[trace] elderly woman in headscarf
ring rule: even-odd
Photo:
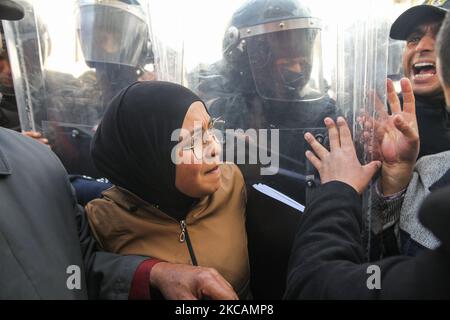
[[[188,89],[175,84],[155,81],[135,83],[125,89],[112,100],[92,142],[91,152],[96,168],[115,185],[103,193],[103,198],[91,201],[86,208],[92,230],[102,249],[120,254],[150,256],[156,261],[150,272],[150,286],[158,289],[166,299],[198,299],[202,298],[223,299],[247,298],[249,294],[249,263],[245,225],[246,194],[244,180],[239,170],[234,164],[220,163],[221,147],[212,131],[213,122],[202,100]]]

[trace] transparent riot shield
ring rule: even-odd
[[[323,145],[328,145],[327,131],[323,121],[325,117],[345,116],[352,129],[361,161],[371,161],[371,156],[360,141],[361,128],[357,121],[359,112],[374,113],[374,93],[384,100],[386,83],[389,21],[385,17],[392,5],[390,1],[358,0],[341,2],[322,0],[217,1],[195,0],[185,4],[176,2],[177,9],[183,13],[179,18],[184,24],[177,32],[182,35],[183,69],[185,73],[182,83],[198,93],[205,102],[212,117],[223,120],[224,161],[233,161],[240,167],[247,184],[247,220],[252,268],[252,291],[259,298],[279,298],[282,293],[290,247],[299,221],[310,196],[320,182],[319,175],[305,157],[305,151],[309,148],[304,138],[305,132],[311,132]],[[162,9],[158,14],[161,20],[174,21],[171,11],[164,13]],[[272,258],[276,263],[267,262],[268,250]]]
[[[183,58],[186,75],[183,83],[198,93],[205,101],[213,117],[221,117],[230,133],[234,130],[235,138],[245,140],[247,148],[245,156],[234,149],[225,147],[225,160],[233,160],[241,166],[249,184],[262,183],[282,193],[303,206],[307,203],[308,189],[318,183],[318,176],[306,160],[304,154],[307,147],[303,137],[305,132],[310,131],[326,145],[328,137],[322,120],[327,116],[335,118],[339,115],[345,116],[357,135],[356,110],[371,109],[368,93],[375,90],[383,98],[386,76],[388,41],[388,22],[381,11],[389,9],[390,1],[348,1],[344,7],[342,2],[335,4],[328,1],[276,0],[270,1],[232,1],[223,6],[202,1],[190,2],[183,12],[187,12],[184,27]],[[230,143],[230,136],[224,132],[226,142]]]
[[[40,131],[48,139],[53,151],[59,156],[69,173],[94,176],[98,175],[90,159],[89,151],[90,141],[109,101],[122,89],[135,81],[155,79],[154,62],[148,5],[147,1],[97,0],[69,0],[65,1],[43,0],[21,1],[26,9],[24,20],[4,23],[5,36],[12,69],[17,103],[20,115],[22,129]]]

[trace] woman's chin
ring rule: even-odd
[[[206,194],[204,195],[210,195],[214,193],[220,188],[221,184],[220,174],[217,179],[213,179],[216,181],[211,181],[206,184],[205,183],[204,189]]]

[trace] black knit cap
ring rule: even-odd
[[[446,14],[450,9],[450,0],[444,1],[425,1],[424,4],[411,7],[400,15],[394,22],[391,27],[390,32],[390,38],[398,40],[406,40],[409,35],[413,30],[417,26],[423,23],[430,22],[434,21],[439,22],[443,20]]]
[[[23,7],[13,1],[9,0],[0,0],[0,19],[5,20],[18,20],[22,19],[24,15],[24,12]]]

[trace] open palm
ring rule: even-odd
[[[372,119],[365,121],[365,130],[370,129],[373,134],[365,134],[366,145],[370,145],[370,151],[375,155],[374,158],[381,160],[388,165],[393,165],[401,163],[415,163],[419,150],[419,138],[415,107],[414,95],[410,83],[408,79],[402,79],[401,83],[404,102],[402,111],[399,99],[395,91],[391,80],[388,80],[387,87],[388,101],[391,107],[392,114],[389,115],[384,105],[380,100],[376,98],[376,110],[378,116],[376,120]]]

